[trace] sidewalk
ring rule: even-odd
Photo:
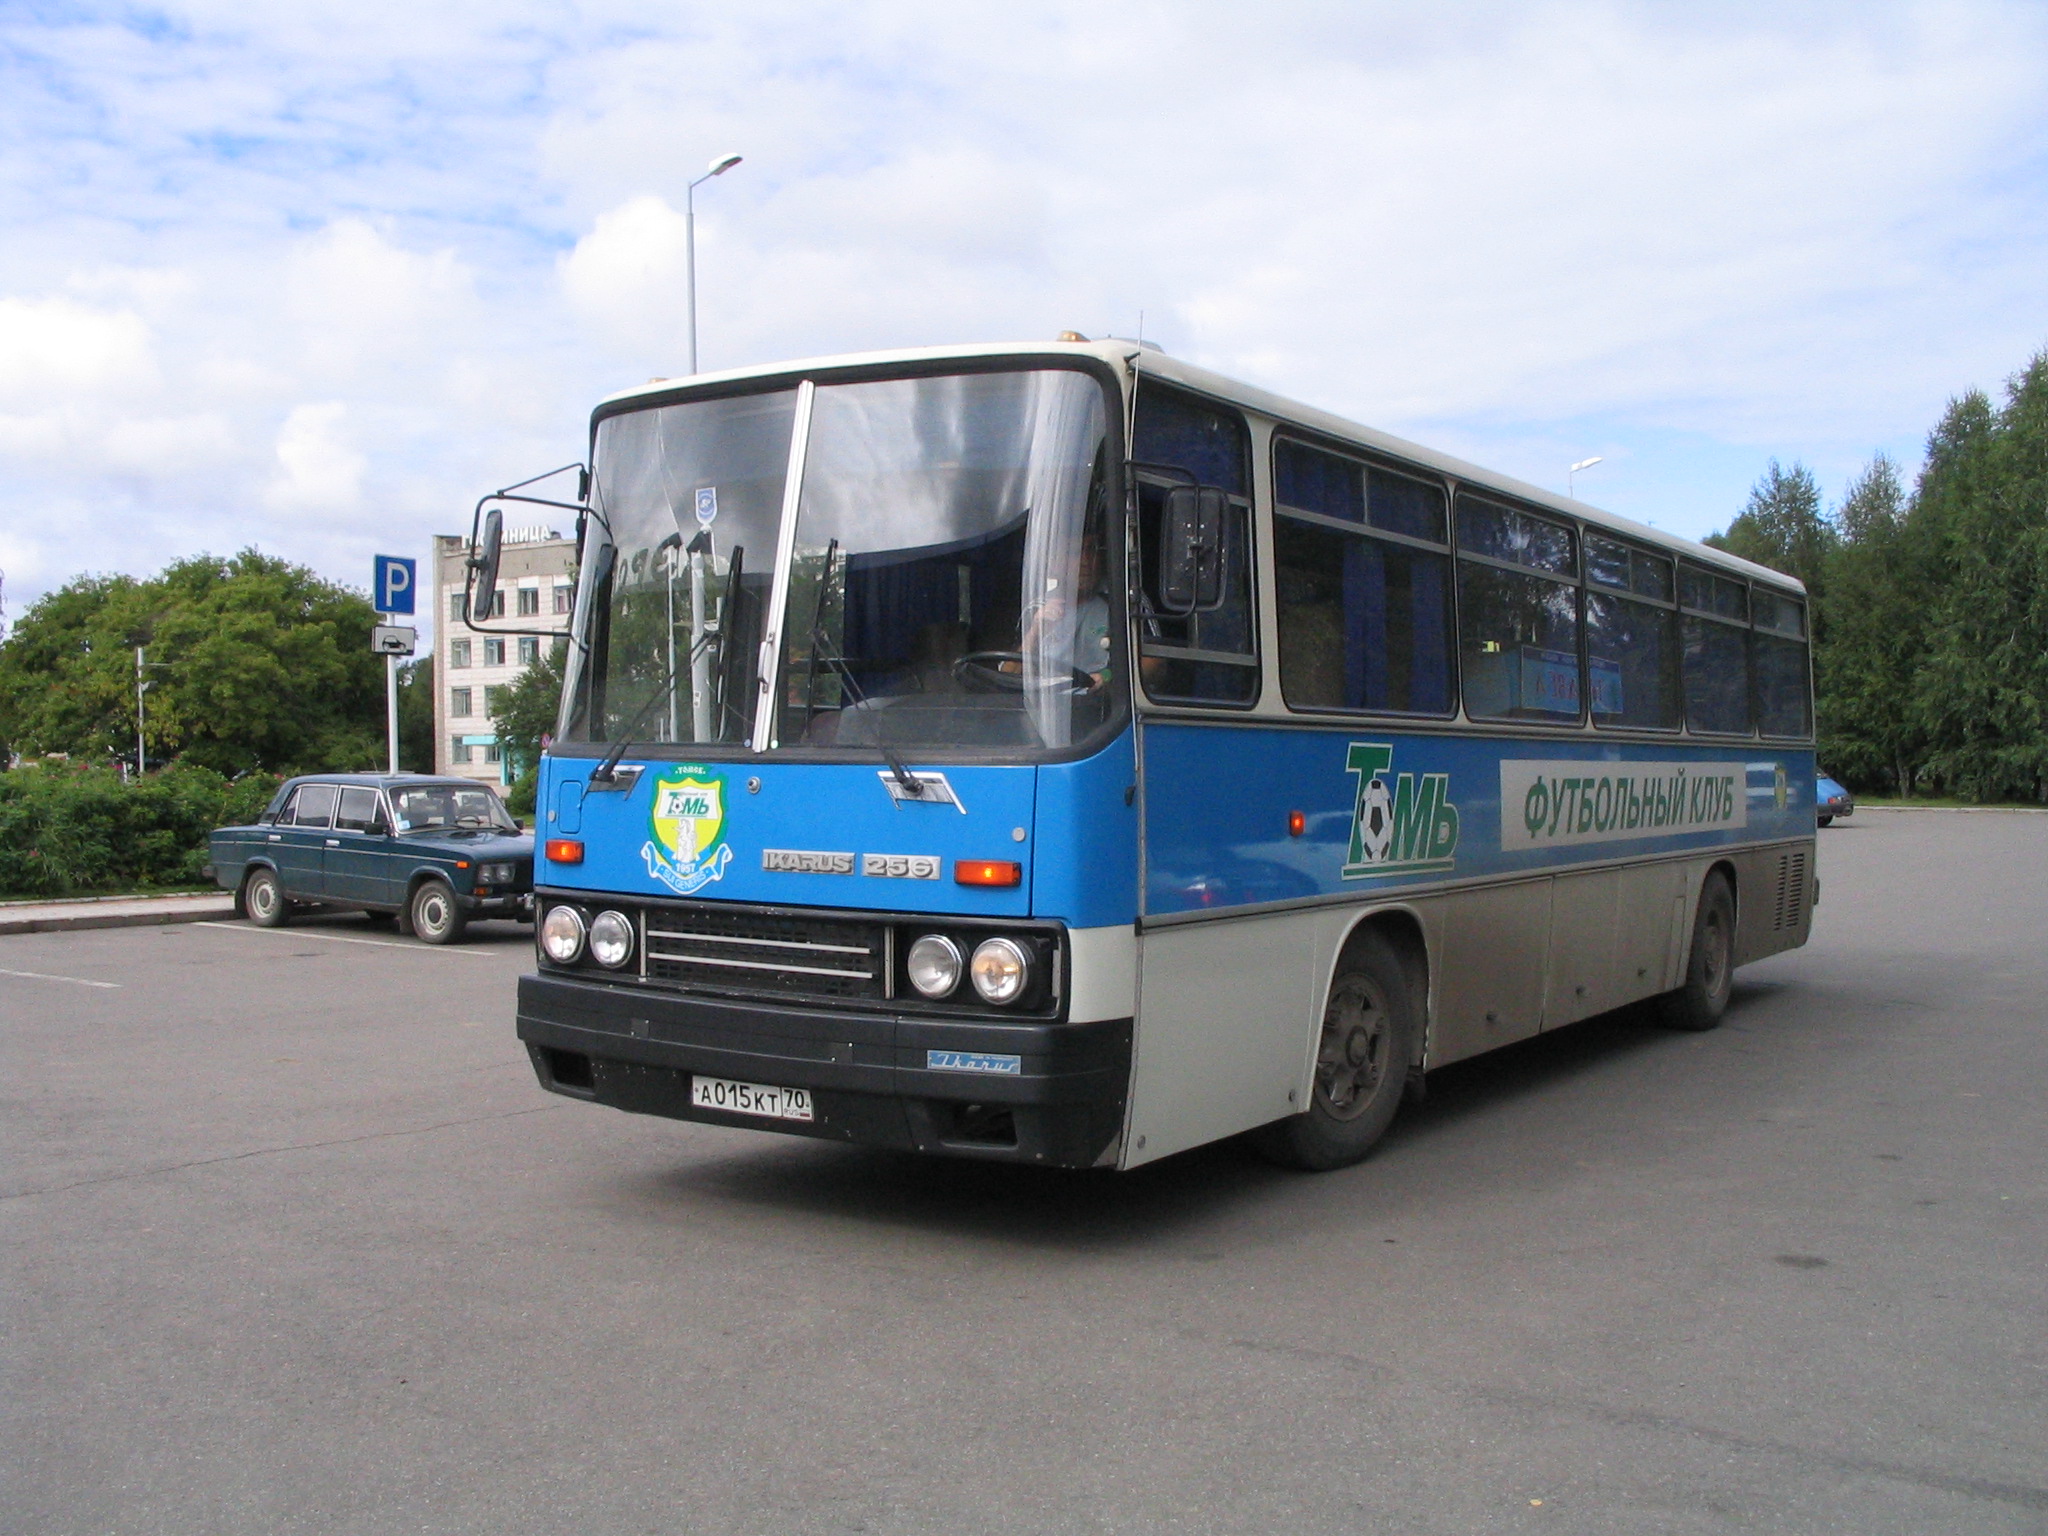
[[[165,924],[216,919],[233,916],[233,896],[227,891],[173,895],[96,897],[0,903],[0,935]]]

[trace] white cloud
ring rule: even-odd
[[[274,454],[281,471],[265,489],[265,502],[277,511],[295,513],[349,510],[357,503],[367,460],[348,439],[348,406],[341,401],[296,405],[277,433]]]
[[[657,195],[641,195],[597,216],[593,227],[558,264],[563,288],[572,307],[615,343],[634,347],[651,343],[681,349],[687,328],[686,217]]]
[[[111,393],[132,394],[155,383],[156,371],[148,325],[134,311],[93,308],[58,295],[39,298],[0,297],[0,404],[35,407]]]

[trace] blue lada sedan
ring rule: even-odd
[[[534,839],[513,820],[492,788],[474,781],[409,775],[331,774],[294,778],[283,785],[256,825],[219,829],[211,834],[211,875],[222,888],[236,892],[237,911],[262,926],[280,926],[302,905],[393,913],[402,928],[433,944],[454,942],[475,917],[504,917],[531,921]]]

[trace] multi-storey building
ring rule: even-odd
[[[462,622],[468,540],[461,535],[440,535],[434,539],[435,643],[435,771],[508,785],[518,768],[501,749],[493,715],[500,695],[550,642],[537,636],[485,635]],[[501,563],[495,616],[514,628],[567,632],[575,561],[575,541],[546,528],[507,529]]]

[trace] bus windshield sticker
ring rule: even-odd
[[[1737,829],[1747,827],[1746,765],[1727,762],[1614,762],[1502,760],[1501,765],[1501,848],[1510,851]]]
[[[664,770],[655,782],[650,813],[651,836],[642,851],[649,875],[676,893],[686,896],[722,878],[733,856],[730,846],[721,840],[724,827],[723,778],[700,765],[677,765]]]
[[[1448,796],[1448,772],[1392,775],[1393,748],[1390,744],[1353,742],[1348,747],[1346,770],[1357,777],[1356,795],[1348,858],[1340,873],[1345,880],[1448,870],[1454,868],[1460,821],[1458,810]]]

